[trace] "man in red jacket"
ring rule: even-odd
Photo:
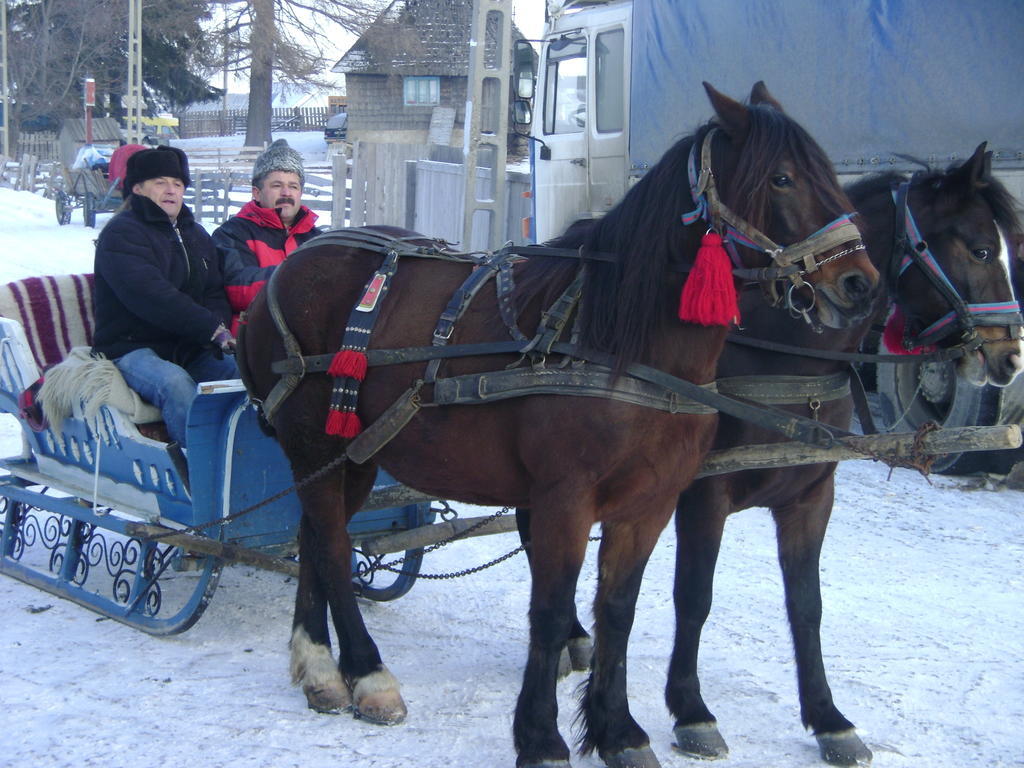
[[[282,138],[271,144],[254,162],[252,184],[252,199],[236,214],[215,230],[212,236],[221,258],[226,292],[233,312],[232,331],[236,333],[239,313],[246,309],[272,273],[274,268],[300,245],[322,231],[314,225],[318,216],[301,202],[304,180],[302,157]]]

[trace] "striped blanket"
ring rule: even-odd
[[[0,286],[0,315],[19,321],[24,328],[35,362],[41,371],[65,359],[74,347],[91,346],[93,334],[94,300],[93,274],[82,274],[26,278]]]

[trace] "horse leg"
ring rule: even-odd
[[[291,675],[293,683],[302,686],[309,708],[322,713],[337,713],[351,709],[351,694],[332,656],[327,621],[327,599],[313,564],[313,534],[307,519],[303,515],[299,530],[299,576],[291,642]]]
[[[772,510],[777,528],[778,554],[783,576],[786,605],[794,646],[802,720],[805,726],[813,731],[820,748],[822,759],[831,764],[848,766],[869,764],[872,758],[871,752],[856,733],[853,724],[835,707],[823,664],[820,631],[822,608],[819,573],[820,553],[834,498],[834,475],[830,474],[793,503]]]
[[[589,635],[580,622],[574,604],[573,609],[572,624],[566,646],[562,651],[559,661],[558,675],[559,679],[566,677],[572,671],[584,671],[589,669],[593,651],[593,643]],[[516,508],[516,520],[521,542],[528,561],[531,559],[531,543],[530,522],[531,512],[529,508]]]
[[[559,658],[567,640],[574,612],[575,587],[585,554],[589,521],[576,523],[576,535],[572,535],[573,524],[555,516],[538,514],[533,517],[533,530],[539,534],[531,543],[532,555],[529,561],[532,581],[529,617],[530,623],[529,651],[521,689],[516,706],[513,729],[518,768],[569,768],[569,748],[558,732],[556,688]]]
[[[709,614],[712,602],[714,573],[727,514],[723,495],[713,493],[714,481],[700,481],[679,497],[675,519],[677,540],[674,600],[676,615],[676,632],[665,692],[666,702],[675,720],[674,733],[677,749],[686,754],[703,759],[716,759],[728,755],[728,746],[719,732],[716,719],[707,707],[701,695],[697,664],[701,632]]]
[[[397,724],[405,718],[406,708],[399,692],[399,683],[383,664],[378,649],[367,631],[357,604],[351,576],[351,540],[347,530],[348,510],[357,510],[371,490],[376,471],[375,467],[348,466],[308,485],[300,491],[307,530],[308,552],[322,596],[329,606],[339,646],[339,669],[351,692],[352,705],[356,716],[378,724]],[[310,637],[325,633],[322,611],[303,626]],[[296,603],[317,606],[316,591],[307,596],[300,593]]]
[[[590,677],[581,701],[580,713],[584,725],[581,752],[586,754],[595,749],[610,768],[659,768],[660,764],[649,744],[649,737],[634,719],[629,710],[626,688],[626,652],[644,569],[656,542],[665,518],[604,523],[599,554],[599,580],[594,612],[596,642]]]

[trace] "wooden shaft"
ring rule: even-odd
[[[739,447],[710,453],[697,477],[702,477],[744,470],[765,469],[858,459],[873,458],[872,453],[886,458],[911,457],[916,435],[909,433],[842,437],[833,448],[820,448],[792,442]],[[290,560],[201,536],[176,532],[164,527],[131,522],[127,527],[128,534],[142,539],[155,538],[191,552],[216,556],[229,562],[246,564],[293,576],[298,576],[298,564]],[[922,450],[927,454],[1012,449],[1021,447],[1021,426],[1014,424],[988,427],[945,428],[926,435],[922,440]],[[361,540],[355,544],[368,555],[373,556],[426,547],[465,532],[487,517],[461,518]],[[372,493],[363,509],[380,509],[434,501],[433,497],[404,486],[392,486]],[[516,531],[515,515],[508,515],[497,518],[469,534],[465,538]]]
[[[239,563],[298,577],[299,567],[297,562],[241,546],[183,532],[179,533],[165,527],[140,523],[129,523],[125,528],[129,536],[144,539],[156,539],[160,542],[180,547],[189,552],[211,555],[232,563]]]

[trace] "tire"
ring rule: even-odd
[[[62,190],[57,190],[55,197],[55,208],[57,221],[60,226],[64,226],[70,224],[74,207],[73,202],[68,194]]]
[[[84,196],[83,215],[85,226],[89,228],[95,228],[96,222],[96,200],[93,194],[87,191]]]
[[[942,427],[990,426],[1002,423],[1002,414],[1011,415],[1014,404],[1022,401],[1018,388],[975,387],[957,377],[955,362],[902,365],[880,364],[876,369],[878,400],[884,429],[902,432],[913,432],[930,420]],[[931,469],[942,474],[959,475],[981,472],[1004,474],[1018,457],[1019,451],[986,451],[948,454],[937,457]],[[1010,395],[1004,404],[1003,394]]]

